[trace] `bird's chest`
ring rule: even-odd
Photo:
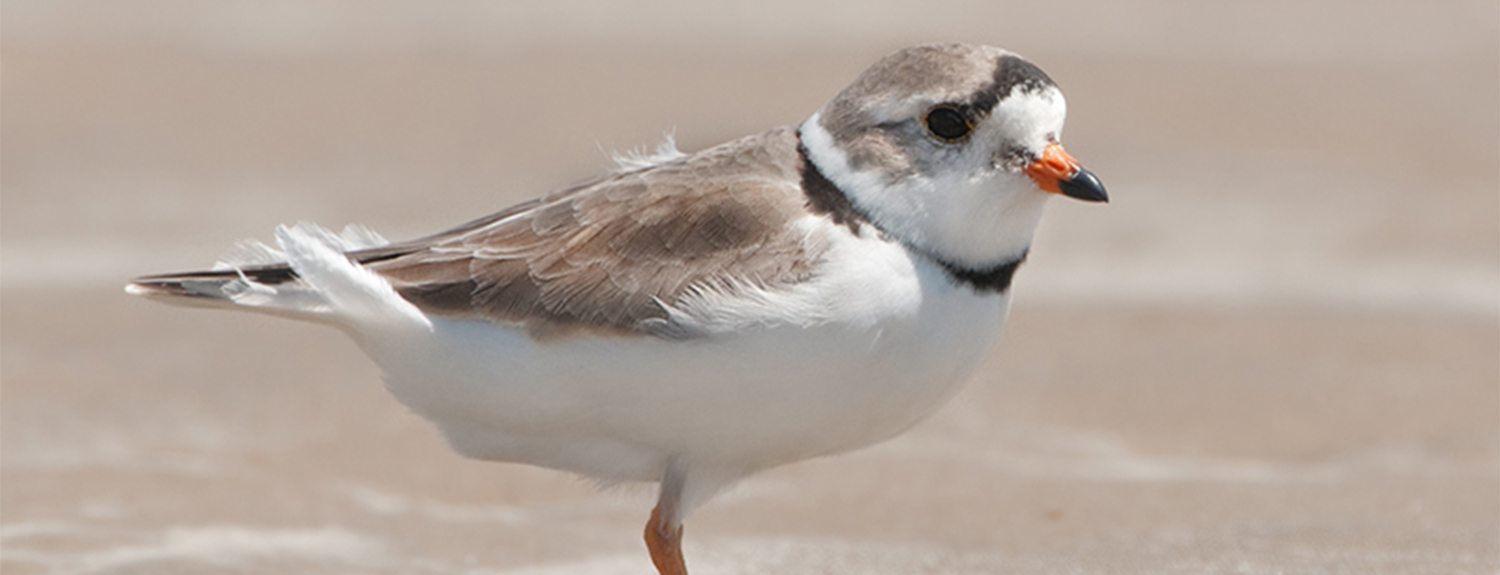
[[[864,386],[875,410],[904,429],[943,405],[963,384],[993,347],[1008,314],[1009,294],[980,293],[953,283],[943,271],[929,264],[919,262],[910,279],[916,298],[904,300],[898,310],[884,310],[875,314],[883,318],[866,334],[870,347],[861,357],[851,357],[846,363],[859,379],[853,384]]]
[[[894,243],[863,238],[832,249],[833,256],[844,258],[832,266],[840,272],[831,275],[823,289],[831,325],[862,335],[846,339],[869,343],[862,359],[850,358],[849,365],[863,365],[868,379],[909,378],[927,380],[966,375],[990,348],[1007,317],[1009,294],[976,290],[955,281],[941,266]],[[919,381],[913,385],[935,385]]]
[[[1008,294],[982,293],[956,283],[937,265],[912,255],[897,245],[865,242],[834,251],[822,283],[810,286],[812,302],[786,303],[781,309],[816,308],[814,313],[803,312],[803,318],[815,318],[814,325],[800,325],[792,321],[741,340],[726,357],[753,359],[757,367],[738,372],[756,380],[736,389],[754,392],[734,397],[735,412],[751,422],[777,421],[771,433],[787,435],[788,444],[809,450],[796,456],[837,452],[867,445],[896,435],[934,412],[956,393],[992,347],[1008,314]]]

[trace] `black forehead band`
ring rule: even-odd
[[[1025,93],[1034,93],[1055,85],[1051,78],[1037,66],[1019,57],[1008,55],[999,59],[992,77],[992,81],[967,101],[958,104],[959,111],[972,122],[977,122],[984,117],[988,116],[1001,99],[1009,95],[1019,86]]]

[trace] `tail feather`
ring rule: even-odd
[[[226,257],[208,271],[146,276],[134,279],[125,288],[128,293],[171,304],[195,307],[239,309],[299,319],[344,325],[394,321],[428,323],[424,314],[398,296],[384,279],[359,264],[360,255],[367,254],[378,260],[385,242],[367,229],[351,227],[338,235],[311,224],[302,223],[292,227],[280,227],[277,231],[277,247],[242,241],[231,257]]]
[[[223,307],[237,305],[233,295],[256,286],[274,286],[297,281],[298,277],[288,264],[231,270],[217,270],[143,276],[132,280],[125,288],[127,293],[161,301],[165,303],[198,307]]]

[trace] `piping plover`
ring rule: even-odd
[[[873,444],[901,433],[947,402],[989,350],[1007,317],[1011,278],[1025,259],[1046,200],[1055,193],[1087,201],[1106,201],[1101,182],[1062,149],[1065,98],[1044,71],[1015,54],[983,45],[941,44],[906,48],[881,59],[801,125],[778,128],[691,154],[668,149],[600,177],[425,238],[391,244],[357,227],[336,235],[306,223],[277,229],[277,248],[251,243],[212,271],[139,277],[126,291],[172,303],[254,311],[332,325],[350,335],[382,369],[389,390],[412,410],[436,424],[456,451],[472,458],[526,463],[573,472],[603,482],[660,482],[659,498],[644,532],[653,561],[663,575],[686,574],[680,548],[683,519],[725,487],[759,470]]]

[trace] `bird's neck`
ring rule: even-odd
[[[875,169],[856,169],[850,165],[848,156],[819,121],[816,113],[799,128],[800,149],[807,165],[828,188],[809,188],[809,200],[815,208],[821,203],[844,207],[845,213],[861,217],[883,233],[950,270],[983,274],[993,272],[1004,276],[1003,285],[1009,285],[1009,274],[999,272],[1006,266],[1019,263],[1025,257],[1049,194],[1028,188],[1024,180],[1013,182],[1004,178],[971,178],[959,173],[945,180],[913,175],[896,180]],[[808,168],[804,168],[804,188],[808,187]],[[826,199],[835,192],[843,198]]]

